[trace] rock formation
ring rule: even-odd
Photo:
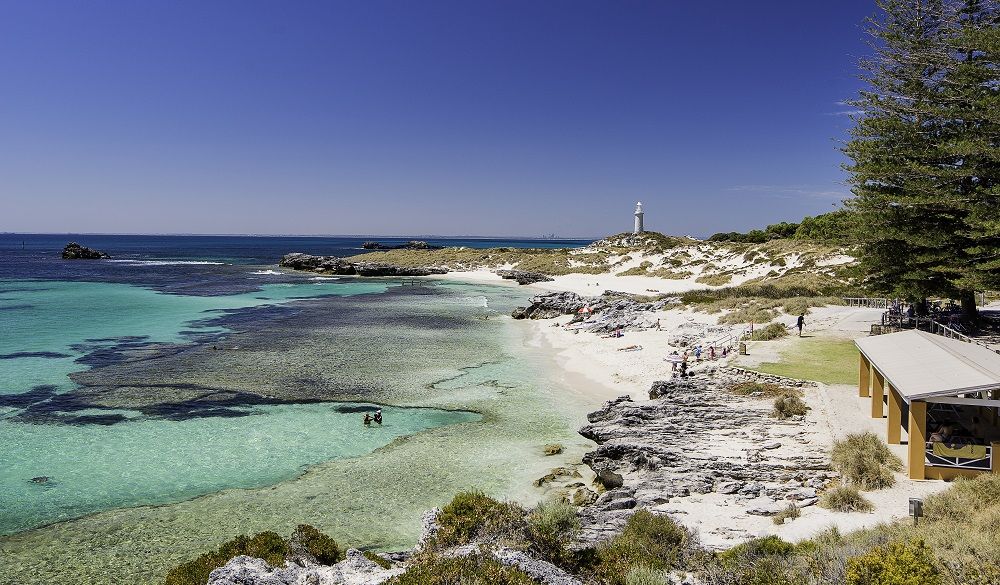
[[[297,270],[310,271],[322,274],[370,276],[388,276],[403,277],[424,276],[447,273],[449,269],[438,267],[407,267],[384,263],[374,262],[350,262],[334,256],[319,256],[300,253],[292,253],[284,255],[278,265]]]
[[[503,279],[513,280],[517,281],[519,285],[525,285],[540,282],[544,282],[553,281],[554,279],[544,274],[518,270],[506,270],[502,269],[495,272]]]
[[[111,257],[107,253],[89,248],[81,245],[75,242],[70,242],[63,248],[62,255],[62,259],[106,259]]]
[[[817,492],[837,475],[829,469],[828,458],[821,448],[808,446],[803,437],[806,424],[801,418],[778,422],[768,418],[772,401],[739,397],[727,391],[731,385],[749,379],[742,371],[719,368],[686,378],[655,382],[650,390],[650,401],[637,403],[626,395],[605,403],[600,409],[587,415],[589,423],[579,433],[599,444],[598,448],[584,455],[583,461],[597,474],[596,482],[606,489],[594,503],[580,512],[584,525],[583,541],[599,541],[617,532],[633,509],[660,507],[677,498],[714,492],[731,496],[748,514],[774,515],[792,503],[800,508],[817,503]],[[787,386],[802,386],[804,382],[768,376],[767,380]]]
[[[405,568],[399,567],[385,569],[367,558],[358,549],[349,549],[345,560],[331,566],[327,566],[308,563],[300,564],[288,562],[282,567],[271,567],[265,560],[244,556],[239,556],[232,559],[225,565],[211,572],[208,585],[379,585],[404,572]]]
[[[648,301],[629,294],[606,290],[602,295],[589,297],[570,292],[555,292],[531,297],[529,307],[518,307],[511,313],[514,319],[547,319],[569,314],[576,315],[581,328],[596,333],[607,333],[620,328],[626,330],[646,329],[655,325],[656,320],[654,313],[675,302],[674,298],[666,298]],[[586,314],[579,313],[586,308],[590,311]]]

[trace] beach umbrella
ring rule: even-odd
[[[578,311],[578,313],[583,314],[591,313],[593,311],[588,307],[590,306],[585,306]]]

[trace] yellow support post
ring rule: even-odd
[[[926,428],[926,402],[911,401],[909,408],[909,419],[908,430],[909,434],[908,453],[908,470],[909,478],[919,480],[925,479],[925,468]]]
[[[1000,443],[994,442],[991,445],[991,469],[992,473],[1000,473]]]
[[[873,380],[871,398],[871,418],[883,418],[884,412],[883,403],[883,399],[885,391],[885,381],[884,377],[877,369],[873,369]]]
[[[871,365],[868,359],[864,355],[859,352],[860,363],[859,382],[858,393],[859,391],[859,397],[868,397],[870,392],[871,374]]]
[[[904,402],[897,389],[887,384],[888,396],[887,441],[890,444],[901,444],[902,410],[903,412]]]

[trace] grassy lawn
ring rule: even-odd
[[[799,340],[781,352],[780,363],[763,362],[752,369],[766,373],[801,379],[816,381],[828,384],[856,384],[858,373],[858,353],[853,341],[807,337]]]

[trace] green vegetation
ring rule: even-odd
[[[801,510],[793,503],[789,503],[786,508],[774,516],[772,518],[773,523],[777,525],[783,525],[787,519],[795,519],[801,517]]]
[[[849,211],[843,210],[839,210],[823,214],[813,217],[806,217],[799,223],[782,222],[766,226],[763,230],[757,229],[745,233],[737,232],[721,232],[712,235],[708,240],[716,242],[759,243],[782,239],[811,240],[845,244],[849,242],[852,235],[853,219]]]
[[[831,452],[831,464],[849,484],[865,490],[876,490],[892,486],[895,481],[893,473],[902,469],[902,461],[890,451],[887,445],[872,432],[848,435],[846,439],[834,442]]]
[[[455,558],[434,558],[412,565],[405,573],[389,580],[386,585],[457,585],[461,584],[480,585],[535,585],[534,581],[522,571],[504,566],[494,559],[484,556],[470,556]]]
[[[788,330],[786,326],[780,323],[774,322],[776,323],[771,323],[764,327],[756,330],[750,335],[750,340],[755,341],[768,341],[788,336]]]
[[[882,546],[876,547],[863,555],[848,560],[846,571],[846,585],[939,585],[943,582],[940,572],[936,566],[931,552],[922,541],[906,542],[894,541]]]
[[[514,540],[522,534],[526,525],[525,517],[526,511],[515,503],[498,501],[480,492],[460,492],[442,510],[438,517],[439,530],[428,548],[437,549],[465,544],[471,541],[495,541]]]
[[[852,342],[845,340],[805,337],[807,338],[798,339],[780,352],[780,362],[765,362],[753,367],[758,371],[791,378],[812,380],[828,384],[857,384],[857,350]]]
[[[303,552],[314,558],[321,564],[334,564],[344,558],[344,553],[335,540],[310,525],[298,525],[289,542],[290,552]]]
[[[820,496],[819,505],[825,508],[840,512],[871,512],[874,508],[873,504],[863,496],[857,488],[853,486],[837,486],[827,490]]]
[[[528,517],[528,538],[532,545],[532,549],[545,559],[557,564],[564,564],[570,561],[567,546],[580,530],[580,523],[576,513],[576,508],[563,500],[555,500],[539,504]]]
[[[844,152],[854,162],[847,167],[854,196],[846,205],[855,214],[860,262],[866,276],[865,284],[872,290],[919,299],[934,295],[960,299],[967,319],[976,318],[975,291],[1000,287],[1000,232],[996,216],[1000,203],[995,136],[1000,135],[1000,84],[996,84],[1000,47],[999,9],[994,2],[883,0],[878,3],[883,13],[871,21],[868,31],[878,51],[874,58],[862,62],[863,76],[869,85],[851,105],[861,111]]]
[[[642,566],[638,567],[631,567],[625,577],[625,585],[671,585],[667,575],[664,571]]]
[[[371,551],[363,551],[363,555],[369,560],[375,563],[384,569],[388,569],[392,567],[392,563],[388,560],[381,556]]]
[[[801,398],[795,392],[788,392],[774,400],[771,416],[775,418],[782,420],[795,416],[803,416],[808,413],[809,408]]]
[[[250,536],[241,535],[221,545],[217,550],[204,554],[193,560],[182,564],[170,570],[165,579],[165,585],[204,585],[208,581],[211,571],[224,565],[231,559],[237,556],[244,555],[263,559],[274,567],[282,565],[289,550],[288,543],[278,534],[269,531]]]
[[[732,280],[732,274],[705,274],[695,279],[695,282],[711,286],[723,286],[730,283]]]
[[[680,566],[685,559],[687,549],[693,537],[683,528],[666,516],[653,514],[646,510],[640,510],[630,517],[621,533],[599,547],[598,552],[598,563],[593,570],[594,576],[604,585],[626,585],[626,577],[630,568],[641,567],[649,570],[664,571]]]

